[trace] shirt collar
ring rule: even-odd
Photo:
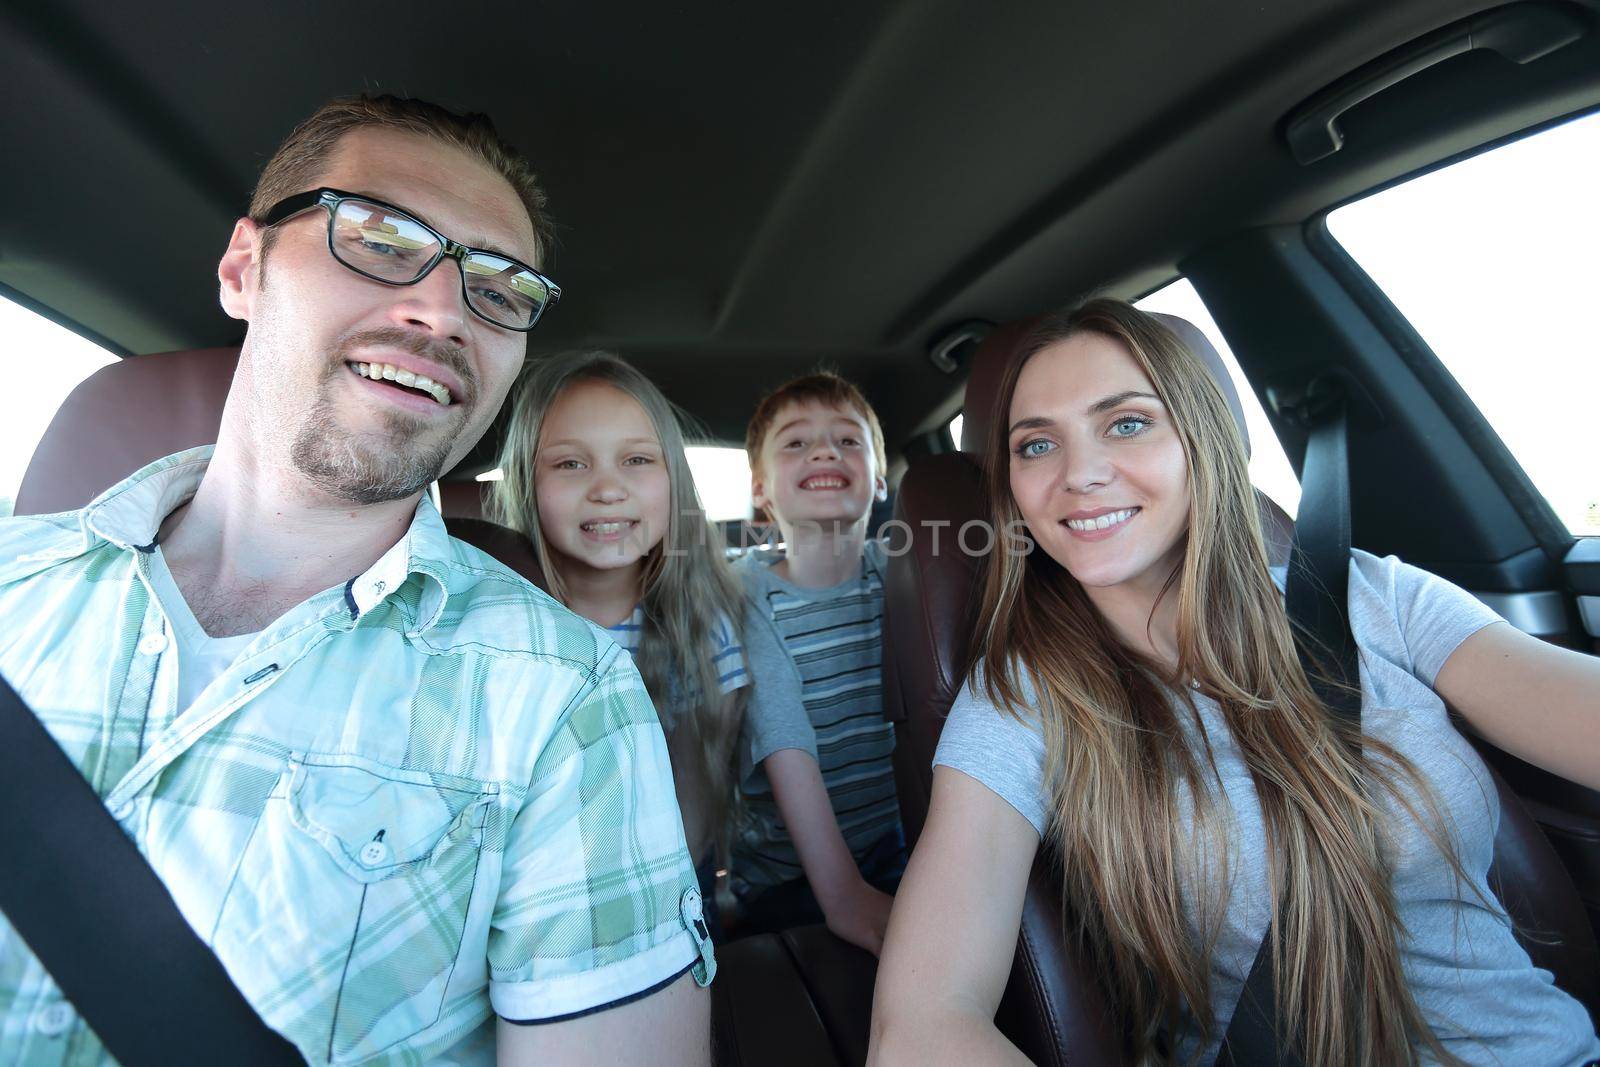
[[[176,508],[193,497],[215,451],[211,444],[172,455],[153,462],[99,495],[80,512],[86,551],[98,539],[128,550],[153,551],[161,523]],[[345,600],[352,622],[401,590],[412,574],[420,575],[422,583],[413,636],[431,628],[443,612],[457,570],[449,565],[455,556],[445,524],[429,496],[424,493],[405,535],[364,572],[345,584]]]
[[[430,629],[442,614],[459,572],[449,564],[455,555],[445,524],[429,495],[424,493],[406,534],[366,571],[350,580],[345,587],[346,607],[351,613],[352,622],[398,592],[414,574],[420,576],[422,586],[417,605],[416,626],[409,636],[415,636]]]
[[[122,548],[148,552],[154,549],[160,525],[173,510],[194,496],[214,451],[214,445],[207,445],[174,454],[147,465],[103,492],[81,510],[80,521],[88,548],[98,539]]]

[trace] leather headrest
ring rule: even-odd
[[[962,451],[982,455],[985,450],[1003,377],[1014,355],[1042,319],[1036,317],[998,326],[985,337],[975,354],[964,397],[962,438],[958,445]]]
[[[57,411],[30,461],[16,498],[16,514],[43,514],[76,509],[146,464],[170,454],[217,441],[222,411],[238,360],[239,348],[228,347],[135,356],[103,367],[77,386]]]
[[[984,450],[997,403],[1002,379],[1012,359],[1042,320],[1036,317],[998,326],[984,339],[975,355],[965,394],[961,450],[981,455]],[[1152,313],[1203,361],[1220,388],[1236,421],[1248,456],[1250,443],[1242,406],[1232,379],[1215,347],[1198,327],[1183,318],[1163,313]]]

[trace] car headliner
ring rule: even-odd
[[[406,93],[489,115],[532,158],[548,189],[560,240],[548,267],[567,295],[530,341],[533,355],[571,346],[610,346],[634,360],[719,437],[737,440],[757,394],[783,377],[825,362],[860,380],[881,410],[892,443],[954,414],[960,383],[926,360],[929,343],[956,322],[1016,318],[1102,287],[1128,297],[1171,278],[1187,251],[1241,228],[1301,220],[1319,208],[1468,144],[1443,141],[1406,154],[1346,151],[1322,167],[1296,167],[1278,133],[1284,113],[1312,93],[1384,51],[1490,4],[1407,0],[1127,0],[1117,3],[824,2],[796,5],[316,3],[150,5],[58,0],[0,7],[0,137],[11,163],[0,169],[0,285],[130,354],[237,342],[243,330],[216,307],[214,265],[262,163],[293,124],[330,96],[366,90]]]

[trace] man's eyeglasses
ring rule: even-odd
[[[501,254],[459,245],[401,209],[370,197],[325,188],[290,196],[274,205],[261,221],[264,226],[275,226],[307,210],[322,207],[328,211],[328,249],[339,263],[366,277],[386,284],[402,286],[419,283],[446,255],[459,261],[465,302],[472,312],[494,325],[523,333],[532,330],[546,309],[559,301],[561,289],[539,271]]]

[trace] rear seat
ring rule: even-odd
[[[720,1067],[853,1067],[866,1061],[876,960],[868,953],[836,938],[822,926],[810,926],[772,934],[760,934],[718,946],[719,974],[712,987],[716,1062]]]

